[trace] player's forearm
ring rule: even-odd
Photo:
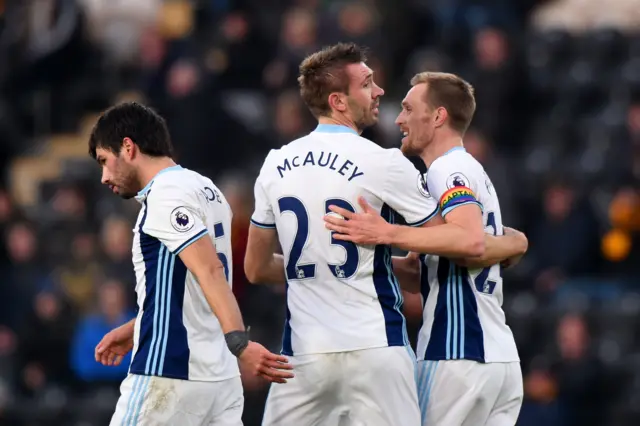
[[[406,291],[412,293],[418,293],[420,289],[420,275],[419,258],[412,253],[411,253],[404,257],[398,256],[393,256],[392,259],[393,269],[401,288]]]
[[[260,263],[250,262],[245,262],[245,274],[248,280],[253,284],[267,284],[284,285],[286,281],[284,262],[284,256],[280,254],[274,253],[271,258]]]
[[[120,327],[123,331],[132,336],[133,336],[135,328],[135,324],[136,318],[134,318],[129,321],[121,326]]]
[[[383,244],[389,244],[404,250],[437,255],[445,257],[474,257],[484,255],[485,245],[483,233],[473,233],[458,225],[454,224],[445,224],[439,226],[416,228],[398,225],[392,225],[388,230],[383,237]]]
[[[216,316],[224,333],[228,333],[232,331],[245,330],[243,320],[237,302],[229,284],[227,283],[222,265],[215,265],[210,268],[207,273],[202,276],[197,277],[206,299],[211,309]]]
[[[528,245],[526,239],[518,235],[507,235],[501,236],[485,235],[485,251],[482,256],[470,257],[462,259],[455,259],[457,264],[470,268],[480,268],[489,267],[502,262],[512,257],[521,255],[525,253]]]

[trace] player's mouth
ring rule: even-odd
[[[379,103],[375,103],[372,107],[372,112],[376,114],[380,113],[379,112]]]
[[[401,131],[403,135],[403,137],[401,141],[403,143],[407,142],[408,137],[409,133],[409,131],[405,129],[401,129]]]

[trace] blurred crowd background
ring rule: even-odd
[[[211,177],[222,189],[234,209],[233,236],[234,290],[255,339],[278,351],[284,315],[283,294],[276,288],[248,286],[242,267],[255,176],[267,152],[310,131],[315,125],[296,92],[297,65],[307,54],[336,41],[354,41],[369,46],[376,82],[385,89],[379,125],[364,134],[384,147],[399,146],[400,133],[393,123],[412,74],[425,70],[457,72],[477,87],[478,112],[465,140],[466,149],[482,162],[498,190],[505,223],[528,233],[530,252],[519,266],[505,273],[505,310],[521,353],[526,396],[518,426],[628,426],[640,424],[640,0],[0,0],[0,391],[0,425],[107,426],[127,367],[105,368],[93,362],[94,347],[104,333],[135,315],[130,233],[139,205],[134,201],[122,201],[99,186],[99,168],[87,157],[87,136],[99,112],[115,102],[136,99],[152,105],[167,119],[181,164]],[[263,382],[246,377],[245,425],[259,425],[267,390]],[[410,320],[414,335],[420,320]]]

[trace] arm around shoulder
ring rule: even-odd
[[[528,240],[525,234],[512,228],[505,227],[505,234],[502,236],[485,235],[485,252],[480,256],[455,259],[455,263],[461,266],[472,268],[483,268],[492,266],[501,262],[504,267],[515,266],[526,252],[528,248]]]

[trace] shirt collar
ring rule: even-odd
[[[168,172],[182,170],[183,168],[179,165],[174,165],[176,166],[171,166],[164,169],[160,170],[142,190],[140,190],[136,196],[136,199],[141,202],[145,200],[156,178],[161,175]]]
[[[313,132],[326,133],[350,133],[358,135],[358,132],[352,128],[344,125],[334,124],[319,124]]]

